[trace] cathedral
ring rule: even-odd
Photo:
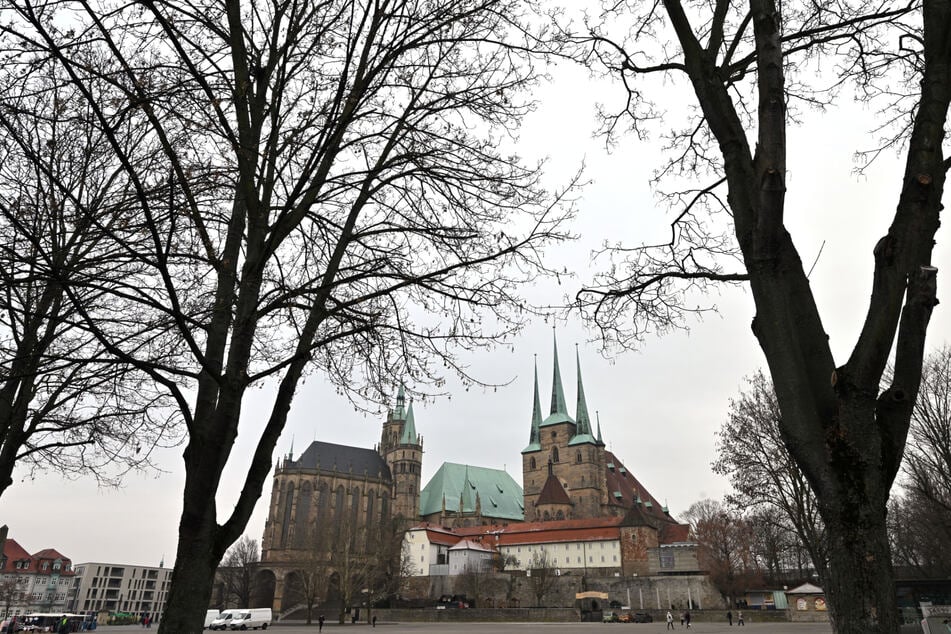
[[[262,567],[274,574],[275,607],[279,607],[284,579],[291,579],[300,559],[316,549],[326,551],[328,560],[341,548],[340,534],[346,532],[346,545],[355,552],[371,553],[379,547],[377,527],[391,526],[400,531],[419,525],[469,530],[479,527],[507,527],[513,530],[523,523],[611,520],[637,523],[660,531],[666,524],[676,525],[666,510],[603,443],[600,422],[593,427],[586,400],[577,352],[577,399],[573,417],[567,410],[556,341],[553,347],[553,378],[549,413],[543,417],[536,363],[532,412],[527,445],[522,451],[522,486],[504,470],[444,462],[425,486],[420,488],[424,441],[417,431],[412,401],[407,404],[402,386],[385,419],[379,444],[371,449],[315,441],[296,459],[292,453],[278,461],[273,479],[270,505],[262,541]]]

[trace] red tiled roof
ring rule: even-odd
[[[495,552],[495,548],[489,545],[485,545],[480,541],[469,539],[461,539],[460,541],[450,548],[450,550],[459,550],[464,549],[488,552]]]
[[[668,544],[689,541],[689,525],[685,524],[679,524],[670,522],[663,524],[660,528],[658,537],[660,544]]]
[[[49,548],[39,551],[32,556],[36,559],[45,559],[54,560],[58,559],[66,561],[70,560],[54,549]]]
[[[662,506],[618,459],[613,453],[606,450],[605,454],[607,463],[614,466],[614,468],[606,467],[606,482],[609,504],[626,508],[641,508],[646,515],[657,519],[667,519]],[[620,492],[620,497],[615,496],[615,492]],[[635,504],[637,499],[641,501],[640,505]],[[650,508],[646,503],[650,501]]]
[[[30,555],[15,539],[7,538],[3,548],[3,552],[6,562],[3,572],[16,572],[15,562],[23,560],[32,560]]]

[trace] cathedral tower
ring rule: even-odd
[[[395,409],[390,411],[384,424],[379,451],[389,467],[393,483],[393,514],[413,523],[418,519],[422,453],[422,438],[416,433],[413,406],[412,401],[406,408],[404,387],[400,386]]]
[[[522,452],[525,520],[530,521],[542,521],[548,519],[601,517],[603,505],[608,504],[606,474],[606,455],[604,444],[594,432],[587,406],[580,366],[580,355],[576,352],[577,380],[577,401],[575,418],[569,416],[561,376],[556,340],[553,346],[554,363],[550,415],[541,420],[536,363],[535,380],[535,395],[529,444]],[[556,492],[556,484],[562,489]]]

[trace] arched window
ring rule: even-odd
[[[557,447],[553,447],[552,452],[552,461],[556,463],[559,462],[559,454],[558,449]]]
[[[547,511],[544,511],[543,518],[546,522],[547,521],[551,519],[549,511],[545,510]]]
[[[381,521],[386,521],[389,517],[390,510],[389,505],[389,492],[384,491],[382,495],[381,504]]]
[[[556,518],[557,520],[561,520],[565,519],[564,513],[562,510],[558,510],[556,514]]]
[[[537,467],[536,463],[536,459],[532,456],[530,459],[530,469],[534,471]]]
[[[297,506],[295,514],[295,545],[300,548],[307,546],[307,539],[311,529],[310,520],[310,513],[312,497],[312,486],[309,481],[305,481],[302,485],[300,489]]]
[[[377,494],[375,490],[368,490],[367,495],[366,526],[366,549],[369,553],[373,548],[373,543],[372,536],[378,524],[374,515],[374,507]]]
[[[342,524],[344,524],[346,515],[345,502],[345,491],[343,485],[339,485],[336,489],[334,503],[334,542],[338,545],[341,535]]]
[[[325,524],[329,521],[329,513],[330,497],[327,484],[324,482],[318,483],[317,492],[317,504],[316,523],[319,527]]]
[[[350,545],[353,549],[357,542],[357,536],[361,529],[360,518],[360,512],[361,492],[359,487],[353,487],[351,494],[350,532]]]
[[[583,452],[579,451],[576,454],[576,462],[580,464],[583,460],[582,453]]]
[[[293,482],[288,482],[285,488],[284,501],[284,507],[281,538],[281,546],[285,548],[289,547],[288,538],[292,515],[292,511],[294,496],[294,486]]]

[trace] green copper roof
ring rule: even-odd
[[[400,440],[400,445],[413,445],[418,444],[417,434],[415,429],[415,425],[412,400],[410,402]]]
[[[534,373],[534,397],[530,437],[530,441],[527,447],[521,453],[527,453],[541,450],[539,428],[542,422],[538,378],[537,360],[536,359]]]
[[[597,440],[591,435],[591,425],[584,392],[580,363],[580,356],[576,348],[577,382],[577,392],[576,427],[575,434],[569,442],[569,446],[583,444],[597,444]]]
[[[502,470],[445,462],[436,472],[420,493],[420,515],[425,516],[441,512],[445,501],[446,512],[458,512],[460,500],[464,501],[462,511],[466,513],[474,513],[477,495],[480,501],[482,514],[487,517],[515,520],[524,520],[522,489],[508,473]]]
[[[558,357],[557,340],[553,336],[554,353],[553,384],[552,391],[550,415],[541,423],[541,427],[565,422],[575,422],[568,414],[560,372],[560,366]]]
[[[602,446],[604,445],[602,438],[599,412],[597,415],[597,443]]]

